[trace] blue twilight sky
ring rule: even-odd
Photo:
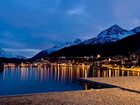
[[[130,29],[140,25],[140,12],[139,14],[140,9],[139,4],[140,4],[140,0],[129,0],[131,1],[125,0],[0,0],[0,48],[15,50],[21,49],[20,50],[26,49],[23,51],[31,51],[32,48],[36,52],[40,50],[48,48],[56,44],[63,43],[67,41],[72,41],[78,38],[83,40],[95,37],[101,31],[109,27],[114,24],[117,24],[126,29]]]

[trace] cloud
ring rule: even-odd
[[[140,25],[140,18],[135,18],[134,21],[134,25],[136,26]]]
[[[0,0],[0,48],[25,49],[39,49],[41,50],[46,49],[54,45],[59,43],[63,43],[66,41],[72,41],[78,38],[82,38],[83,40],[88,38],[92,38],[98,35],[99,32],[107,28],[114,24],[117,24],[127,29],[140,25],[140,15],[139,13],[140,9],[139,7],[140,1],[138,0],[129,1],[125,0],[52,0]]]
[[[32,57],[41,51],[42,50],[36,49],[15,49],[7,48],[3,48],[4,51],[11,52],[14,54],[18,55],[22,55],[28,58],[31,58]]]
[[[86,14],[85,11],[84,7],[78,7],[80,8],[75,8],[71,10],[70,9],[67,13],[70,15],[82,15]]]

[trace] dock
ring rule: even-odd
[[[86,78],[82,78],[81,77],[80,82],[84,84],[84,86],[83,84],[85,90],[87,89],[88,85],[92,85],[90,84],[95,85],[100,87],[113,88],[118,88],[126,91],[140,93],[140,76],[127,76],[125,77],[102,77]]]
[[[140,72],[140,67],[134,67],[130,68],[122,67],[116,66],[118,67],[114,67],[110,65],[102,65],[102,67],[107,67],[105,68],[116,70],[122,70],[129,71],[133,71],[137,72],[135,71]]]

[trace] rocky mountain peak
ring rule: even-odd
[[[107,29],[98,34],[99,37],[106,35],[113,35],[118,34],[116,35],[120,34],[124,34],[124,33],[128,31],[124,29],[123,29],[118,25],[114,24],[116,25],[113,25]]]

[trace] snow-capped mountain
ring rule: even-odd
[[[74,42],[67,42],[63,44],[55,45],[54,47],[44,50],[40,52],[32,58],[35,59],[37,59],[47,56],[47,55],[57,51],[63,48],[68,47],[73,45],[77,45],[86,44],[84,45],[92,44],[90,45],[97,44],[103,44],[113,42],[115,42],[122,39],[135,34],[139,32],[140,32],[140,26],[135,28],[131,30],[126,30],[115,24],[116,25],[113,25],[107,29],[98,34],[98,36],[91,39],[85,40],[86,41],[82,41],[79,39],[75,40]]]
[[[0,50],[0,57],[8,58],[12,58],[25,59],[25,57],[20,55],[16,55],[16,54],[11,52],[5,51],[1,49]]]
[[[53,47],[43,51],[47,52],[49,54],[63,48],[68,47],[70,46],[79,44],[81,41],[80,39],[76,39],[75,41],[71,42],[70,41],[63,44],[56,45]]]
[[[131,30],[132,31],[135,33],[136,33],[140,32],[140,26],[137,27]]]
[[[138,30],[139,29],[134,29],[129,31],[124,29],[119,26],[115,24],[116,25],[114,25],[98,34],[98,36],[94,38],[86,40],[83,42],[81,43],[84,44],[102,44],[106,43],[115,42],[126,37],[134,34],[138,32],[139,31],[140,31],[140,29]]]
[[[31,59],[37,59],[47,56],[47,55],[59,50],[63,48],[68,47],[73,45],[77,45],[81,43],[81,40],[79,39],[74,40],[76,41],[70,42],[70,41],[63,44],[55,45],[54,47],[44,50],[40,52]]]
[[[100,55],[108,57],[113,56],[120,55],[124,55],[124,56],[131,52],[131,54],[135,53],[139,53],[140,51],[140,43],[139,45],[140,39],[140,33],[136,33],[138,34],[131,35],[116,42],[112,44],[107,44],[109,45],[104,44],[100,46],[101,45],[94,45],[88,44],[90,45],[84,45],[80,44],[76,46],[73,46],[62,49],[54,53],[53,52],[51,56],[59,57],[64,56],[76,56],[74,57],[81,56],[97,56],[98,53],[100,53]]]

